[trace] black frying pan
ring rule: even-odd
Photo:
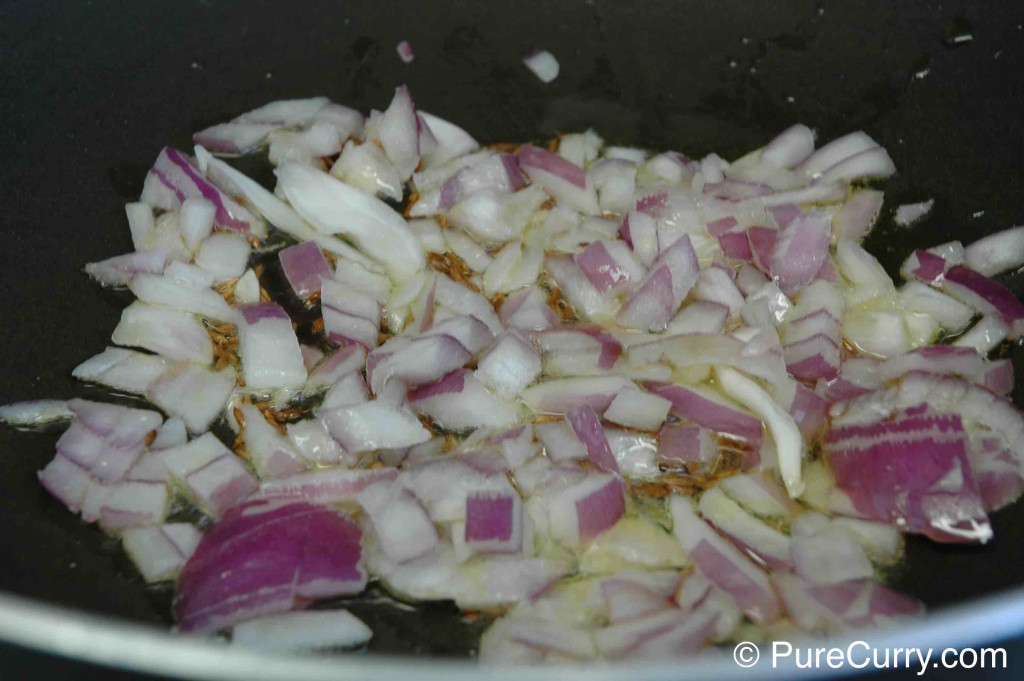
[[[816,128],[822,141],[862,127],[888,148],[900,172],[886,187],[887,211],[902,202],[936,198],[934,213],[911,229],[897,229],[886,216],[866,244],[893,273],[911,248],[957,238],[965,241],[1024,222],[1024,114],[1024,8],[1017,2],[823,2],[532,0],[472,2],[178,2],[4,2],[0,14],[0,186],[3,192],[0,298],[5,329],[0,340],[0,402],[93,394],[70,379],[70,368],[105,346],[126,300],[100,290],[80,271],[84,263],[131,249],[122,204],[138,197],[145,172],[164,143],[188,149],[191,132],[274,99],[322,94],[362,110],[385,107],[396,84],[408,83],[420,107],[462,124],[482,142],[532,140],[593,125],[609,141],[734,157],[766,142],[772,135],[797,120]],[[34,475],[52,456],[56,434],[20,434],[0,428],[0,589],[61,606],[162,626],[169,623],[169,593],[145,588],[114,540],[81,523],[39,488]],[[994,515],[995,540],[985,547],[949,547],[910,537],[906,564],[892,576],[896,586],[938,609],[1024,585],[1024,507],[1017,505]],[[431,606],[414,613],[378,605],[372,597],[353,609],[376,629],[373,650],[466,655],[479,633],[450,607]],[[544,86],[521,65],[520,58],[533,48],[548,48],[561,60],[561,76]],[[414,44],[416,60],[404,66],[393,50],[402,38]],[[1007,350],[1024,376],[1024,352]],[[1009,277],[1011,289],[1024,296],[1024,279]],[[1024,405],[1024,381],[1014,395]]]

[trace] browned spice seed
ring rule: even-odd
[[[442,452],[447,453],[451,451],[456,447],[457,443],[457,439],[453,433],[447,433],[444,437],[444,441],[442,447]]]
[[[436,271],[446,274],[452,279],[467,287],[475,292],[479,292],[479,289],[470,279],[474,274],[471,268],[457,255],[449,252],[444,254],[434,253],[427,253],[427,259],[428,265]]]
[[[321,251],[333,270],[336,266],[338,257],[335,253],[321,249]]]
[[[564,322],[570,322],[575,319],[575,315],[567,302],[562,298],[560,290],[557,286],[551,286],[546,304],[557,313]]]
[[[216,284],[214,288],[225,300],[230,305],[234,305],[236,301],[234,294],[235,285],[237,284],[238,278],[234,278]]]
[[[492,305],[496,312],[500,312],[500,310],[508,296],[504,293],[499,292],[492,296],[491,301]]]
[[[237,328],[231,323],[215,324],[208,321],[204,323],[214,346],[215,370],[221,370],[230,363],[236,370],[240,369]]]
[[[145,446],[149,448],[155,440],[158,432],[154,430],[149,432],[146,436],[145,441]]]
[[[322,317],[316,319],[312,322],[311,329],[312,333],[316,334],[320,334],[324,332],[324,321]]]
[[[406,219],[410,219],[410,212],[412,208],[419,199],[420,195],[418,191],[412,191],[409,196],[409,198],[403,213]]]
[[[433,419],[427,415],[423,414],[419,414],[418,417],[422,425],[434,435],[438,434],[439,429]]]

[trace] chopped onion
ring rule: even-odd
[[[412,62],[414,59],[414,52],[409,42],[403,40],[396,45],[396,50],[402,62],[407,64]]]
[[[559,73],[559,64],[556,58],[549,52],[545,50],[536,51],[523,58],[523,62],[543,83],[549,83],[556,79]]]
[[[299,599],[332,597],[359,593],[365,586],[367,579],[363,566],[360,544],[361,532],[354,522],[330,509],[297,502],[276,503],[259,500],[234,507],[204,536],[181,572],[173,603],[176,620],[183,631],[215,631],[254,617],[291,610]]]
[[[193,525],[186,523],[172,523],[156,526],[125,529],[121,534],[124,548],[148,583],[158,582],[175,578],[182,567],[198,546],[202,535]]]
[[[985,276],[993,276],[1007,271],[1016,269],[1024,265],[1024,227],[1016,227],[989,235],[967,246],[965,250],[966,263],[969,268]]]
[[[282,189],[297,213],[315,228],[327,234],[341,233],[350,238],[368,255],[388,268],[391,275],[398,280],[406,279],[424,266],[423,249],[408,229],[402,217],[384,203],[353,188],[318,170],[298,164],[289,163],[281,166],[275,171]]]
[[[919,203],[902,205],[897,208],[894,215],[894,219],[897,224],[903,226],[907,226],[920,220],[930,212],[934,204],[934,200],[930,199]]]
[[[348,611],[342,610],[294,612],[264,616],[239,623],[232,627],[232,644],[264,652],[300,652],[330,649],[359,647],[372,639],[372,630]]]

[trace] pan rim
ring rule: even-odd
[[[301,678],[311,681],[322,679],[376,679],[412,675],[419,679],[522,679],[524,666],[481,666],[475,661],[365,654],[342,656],[288,656],[234,648],[222,640],[178,635],[154,627],[43,603],[7,592],[0,592],[0,640],[84,663],[186,679],[202,678],[229,681],[266,681]],[[842,646],[854,641],[865,641],[872,649],[918,647],[924,649],[960,648],[995,644],[1020,635],[1024,627],[1024,586],[951,607],[893,627],[827,639],[829,646]],[[680,670],[678,660],[654,663],[554,665],[528,667],[530,678],[592,681],[623,678],[623,672],[630,671],[630,678],[645,679],[677,678]],[[687,678],[750,679],[750,671],[717,650],[687,660]],[[847,667],[836,670],[813,670],[819,678],[851,674]],[[763,656],[760,669],[766,669],[767,656]]]

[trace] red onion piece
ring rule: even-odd
[[[218,293],[209,287],[211,276],[207,281],[200,285],[190,281],[186,282],[173,276],[136,273],[128,283],[129,290],[142,302],[176,309],[195,314],[208,319],[232,322],[236,319],[236,313]]]
[[[42,470],[37,474],[42,486],[65,505],[70,511],[77,512],[81,509],[91,479],[87,470],[58,452],[52,461]]]
[[[766,524],[745,511],[741,506],[730,498],[718,487],[713,487],[702,494],[699,504],[700,515],[708,522],[728,537],[747,554],[752,556],[760,563],[772,569],[789,569],[793,564],[790,557],[791,547],[790,537]]]
[[[314,418],[288,424],[286,430],[288,439],[295,451],[309,462],[317,466],[328,466],[337,464],[341,461],[342,452],[338,444],[330,435],[322,420]],[[355,454],[348,454],[345,458],[347,464],[353,464],[357,461]]]
[[[63,400],[44,399],[21,402],[0,406],[0,421],[14,427],[30,427],[66,421],[73,418],[73,414],[67,406],[67,402]]]
[[[975,382],[996,394],[1002,396],[1007,396],[1014,390],[1015,382],[1013,364],[1009,359],[999,359],[987,364],[985,368],[975,376]]]
[[[322,158],[336,155],[342,151],[344,140],[340,135],[338,129],[331,123],[314,123],[310,128],[299,131],[275,131],[269,135],[268,161],[275,166],[288,162],[295,162],[320,167]]]
[[[787,370],[798,380],[811,382],[821,379],[829,380],[838,374],[840,362],[840,347],[829,335],[817,334],[806,339],[784,346]]]
[[[703,389],[690,387],[655,381],[643,381],[644,388],[672,402],[671,412],[679,417],[705,427],[743,440],[755,449],[760,445],[762,429],[760,420],[733,406],[728,405],[720,398]]]
[[[997,312],[1011,328],[1012,332],[1011,338],[1017,338],[1024,330],[1024,304],[1015,297],[1012,292],[1002,285],[989,279],[967,267],[957,266],[946,272],[943,287],[948,292],[984,312]]]
[[[710,430],[696,425],[666,424],[659,432],[658,436],[659,442],[658,449],[660,458],[671,464],[706,466],[713,463],[718,453],[718,446]]]
[[[639,286],[616,317],[619,323],[630,328],[660,330],[675,313],[697,280],[699,269],[696,254],[688,236],[684,235],[661,254]]]
[[[632,385],[631,381],[619,376],[600,376],[595,377],[556,379],[542,382],[523,391],[521,396],[528,406],[536,412],[552,414],[564,414],[579,406],[587,404],[596,412],[604,412],[611,403],[614,397],[622,388]]]
[[[862,131],[856,131],[831,141],[817,150],[809,157],[796,167],[796,171],[804,174],[812,178],[817,178],[825,171],[843,161],[865,151],[880,147],[872,138]]]
[[[469,315],[475,317],[486,325],[494,335],[500,333],[503,329],[489,300],[482,295],[442,275],[436,275],[435,280],[436,288],[434,294],[437,303],[461,315]],[[470,346],[463,343],[472,352],[476,352]],[[458,334],[454,336],[462,341]]]
[[[281,499],[323,504],[331,504],[355,502],[360,492],[374,484],[394,481],[398,476],[398,472],[395,468],[365,469],[341,469],[337,468],[309,472],[262,482],[260,486],[260,495],[269,499]]]
[[[609,290],[623,288],[633,281],[639,281],[644,273],[644,269],[633,257],[630,251],[621,242],[597,240],[591,243],[574,257],[576,264],[599,292],[603,293]]]
[[[837,163],[823,172],[815,181],[824,184],[839,182],[847,182],[862,178],[886,178],[892,176],[896,171],[895,165],[884,148],[877,147],[862,151]]]
[[[501,399],[491,394],[468,369],[460,369],[453,372],[436,382],[424,385],[409,392],[408,401],[411,407],[418,412],[429,415],[445,428],[456,430],[466,430],[482,427],[500,427],[512,425],[520,420],[519,410],[516,404]]]
[[[514,492],[477,492],[466,495],[466,506],[465,543],[476,553],[515,553],[523,550],[523,511],[520,497]]]
[[[832,221],[835,238],[847,238],[858,241],[868,234],[881,210],[883,203],[884,196],[881,191],[871,190],[862,190],[853,194],[836,213]]]
[[[307,375],[296,335],[287,313],[277,304],[266,303],[254,305],[240,307],[243,319],[239,326],[239,352],[243,367],[243,376],[248,386],[271,388],[299,387],[306,381]]]
[[[814,152],[814,133],[806,126],[802,124],[795,124],[778,135],[761,150],[760,158],[761,162],[775,167],[787,169],[792,168],[803,161]]]
[[[380,449],[391,449],[409,446],[430,440],[430,434],[411,413],[380,400],[375,400],[361,404],[329,410],[320,415],[331,434],[342,446],[346,451],[355,453]]]
[[[670,500],[670,509],[673,520],[673,533],[703,575],[722,590],[730,594],[742,610],[755,622],[771,623],[781,616],[780,604],[766,575],[696,515],[688,499],[674,495]]]
[[[172,417],[180,417],[190,433],[198,434],[206,431],[218,417],[227,403],[235,384],[234,377],[188,362],[178,362],[164,371],[146,387],[144,393],[147,399]]]
[[[890,624],[895,619],[921,616],[924,610],[922,604],[906,596],[897,593],[871,580],[862,580],[830,585],[810,585],[794,575],[775,573],[773,579],[790,615],[798,628],[807,631],[819,631],[824,627],[846,629]]]
[[[163,273],[167,260],[166,254],[160,250],[141,250],[135,252],[110,258],[94,263],[88,263],[85,267],[86,272],[103,286],[126,286],[135,274],[141,272],[156,274]]]
[[[911,532],[924,534],[939,542],[985,542],[993,535],[967,457],[967,441],[959,415],[922,413],[913,410],[897,414],[893,420],[864,425],[834,426],[828,433],[825,440],[837,486],[851,496],[856,509],[869,517],[888,522],[899,522]],[[900,462],[898,467],[892,465],[893,460]]]
[[[604,419],[613,423],[630,428],[648,431],[655,431],[659,429],[667,417],[672,404],[669,400],[650,393],[627,388],[618,393],[603,414]]]
[[[275,172],[281,188],[291,205],[302,218],[320,232],[327,234],[345,234],[367,255],[384,265],[392,276],[399,280],[408,278],[424,267],[425,260],[422,248],[413,234],[409,231],[403,218],[385,203],[339,181],[327,174],[310,167],[299,164],[290,163],[279,166]]]
[[[484,384],[502,398],[509,399],[516,397],[540,375],[542,368],[540,355],[531,343],[515,331],[507,331],[496,339],[478,360],[478,367],[474,375]]]
[[[321,250],[315,243],[306,242],[291,246],[281,250],[278,255],[284,274],[294,294],[300,299],[304,300],[312,294],[320,290],[320,275],[330,278],[332,273],[328,263]]]
[[[150,526],[162,523],[168,511],[170,495],[166,484],[159,482],[125,481],[111,486],[100,507],[98,517],[101,527],[108,531],[116,531],[128,528]]]
[[[825,423],[828,406],[828,402],[817,393],[802,385],[797,385],[795,396],[789,408],[789,412],[804,438],[809,441],[814,440],[820,433]]]
[[[612,303],[593,286],[576,264],[571,256],[564,254],[550,254],[545,259],[545,266],[568,301],[581,316],[587,319],[599,318],[609,315],[613,310]]]
[[[538,330],[557,325],[559,321],[557,314],[546,305],[546,296],[536,285],[531,285],[508,296],[503,303],[499,311],[500,322],[503,326],[517,328],[524,330]]]
[[[239,405],[245,423],[242,432],[243,441],[250,460],[259,476],[264,479],[284,476],[304,471],[306,467],[303,459],[293,448],[286,438],[267,422],[261,411],[251,404]]]
[[[624,512],[624,486],[621,478],[612,474],[590,474],[582,481],[560,491],[547,500],[550,519],[550,530],[552,537],[568,545],[578,545],[589,541],[615,524]]]
[[[619,658],[642,650],[644,646],[656,641],[659,637],[687,621],[687,615],[679,610],[670,608],[636,619],[610,625],[595,632],[593,637],[596,646],[604,657],[614,659]]]
[[[162,460],[174,480],[183,486],[200,508],[216,517],[222,514],[257,489],[258,484],[233,454],[212,433],[207,433],[184,445],[164,450]]]
[[[362,370],[366,363],[366,352],[362,347],[354,344],[343,346],[329,354],[314,367],[309,373],[304,389],[309,390],[317,390],[331,385],[344,376],[356,371]]]
[[[127,528],[120,534],[126,551],[148,584],[175,578],[182,567],[195,550],[198,545],[202,535],[193,525],[186,523],[172,523],[151,527]]]
[[[611,369],[623,352],[623,345],[600,326],[595,325],[577,324],[566,327],[559,327],[532,334],[541,349],[544,353],[555,352],[588,353],[597,351],[597,366],[601,369]]]
[[[463,129],[445,120],[419,109],[418,117],[424,122],[438,142],[438,146],[433,150],[421,150],[425,169],[440,166],[448,161],[476,151],[479,147],[478,143]],[[415,183],[420,186],[419,174]]]
[[[797,497],[802,493],[804,485],[801,479],[801,465],[805,452],[805,444],[793,418],[757,383],[734,369],[719,365],[714,371],[719,386],[724,393],[744,406],[760,417],[767,427],[777,448],[778,466],[781,477],[791,497]]]
[[[230,122],[215,125],[193,134],[192,140],[215,153],[224,154],[241,154],[254,149],[264,143],[269,133],[281,127],[275,124],[240,122]]]
[[[965,250],[966,265],[973,270],[985,276],[993,276],[1007,271],[1016,269],[1024,265],[1024,227],[1014,227],[1014,228],[995,233],[984,237],[967,246]]]
[[[971,465],[986,511],[992,512],[1004,507],[1019,498],[1024,490],[1024,476],[1015,447],[1009,444],[1000,436],[994,434],[978,433],[971,439],[969,455]]]
[[[792,519],[803,511],[802,505],[790,499],[783,487],[772,476],[760,473],[747,473],[723,478],[717,486],[735,501],[756,516],[764,518]]]
[[[813,584],[836,584],[873,577],[874,570],[864,551],[849,530],[833,524],[810,536],[794,536],[791,543],[792,561],[797,573],[806,581]]]
[[[600,213],[596,192],[584,169],[554,153],[531,145],[524,145],[518,152],[521,167],[533,182],[543,187],[558,199],[589,215],[596,215]]]
[[[724,255],[728,258],[745,262],[751,262],[754,257],[747,234],[743,232],[727,232],[717,236],[718,241]]]
[[[748,229],[746,232],[750,245],[753,261],[762,272],[769,272],[775,248],[775,243],[777,239],[777,231],[767,227],[754,226]]]
[[[370,354],[368,362],[371,390],[378,395],[383,394],[389,380],[396,379],[410,386],[414,386],[432,382],[461,367],[470,359],[471,353],[454,338],[445,334],[436,334],[413,340],[403,347],[394,347],[389,351],[388,346],[394,344],[393,340]]]
[[[593,408],[585,404],[567,412],[566,417],[580,441],[585,445],[589,460],[600,469],[614,473],[619,473],[619,469],[614,456],[611,451],[601,423]]]
[[[396,47],[396,50],[401,60],[406,64],[411,63],[414,59],[414,53],[412,47],[408,41],[400,41]]]
[[[201,197],[208,200],[216,206],[216,224],[226,229],[262,237],[266,235],[266,225],[261,219],[230,198],[202,176],[195,167],[192,159],[178,151],[166,146],[161,152],[154,165],[153,171],[164,184],[174,191],[180,201],[194,197]]]
[[[304,99],[276,100],[241,115],[234,120],[243,122],[272,124],[284,127],[292,127],[304,125],[309,123],[330,104],[326,97],[315,97]]]
[[[698,301],[686,305],[680,311],[668,324],[666,332],[673,335],[698,334],[702,333],[713,334],[720,333],[723,329],[729,314],[729,308],[716,302]]]
[[[545,50],[540,50],[532,53],[523,58],[523,63],[545,84],[552,82],[559,74],[560,67],[556,58],[549,52]]]
[[[420,160],[419,137],[419,121],[416,114],[415,105],[407,87],[403,85],[396,88],[394,97],[388,107],[380,118],[378,137],[385,154],[394,165],[402,181],[409,180]]]
[[[667,599],[661,594],[631,580],[610,578],[604,580],[600,583],[602,596],[605,600],[609,618],[613,623],[647,615],[672,607]]]
[[[787,226],[779,231],[768,262],[771,276],[777,279],[783,292],[792,295],[803,288],[812,281],[827,257],[830,240],[831,226],[828,215],[820,212],[812,212],[797,217]]]
[[[208,531],[181,572],[174,599],[175,616],[182,631],[214,631],[257,616],[291,610],[299,599],[332,597],[359,593],[365,586],[367,578],[362,563],[359,528],[354,522],[330,509],[299,502],[276,503],[258,500],[236,507]]]
[[[377,543],[390,559],[400,563],[408,561],[431,552],[438,542],[437,531],[420,502],[399,484],[376,484],[365,488],[358,496],[358,501],[370,519]]]
[[[190,314],[174,310],[152,306],[136,301],[122,311],[120,322],[112,334],[111,339],[115,344],[143,348],[175,360],[186,360],[204,364],[211,364],[213,360],[213,344],[202,323]]]
[[[444,212],[463,200],[477,193],[489,190],[501,193],[512,193],[524,187],[525,183],[521,174],[519,157],[513,154],[499,153],[487,156],[457,172],[440,187],[437,197],[436,212]]]
[[[372,630],[349,612],[344,610],[321,611],[295,612],[264,616],[236,624],[232,629],[231,641],[233,646],[240,646],[263,652],[299,652],[329,650],[361,646],[372,638]]]
[[[490,324],[485,323],[475,316],[471,315],[461,315],[463,316],[450,317],[431,326],[428,330],[424,331],[422,335],[427,336],[444,334],[455,339],[472,354],[475,354],[491,343],[495,336],[490,328]]]

